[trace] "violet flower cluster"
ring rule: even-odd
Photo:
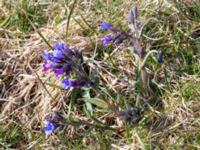
[[[123,40],[127,39],[129,36],[126,32],[122,31],[119,29],[115,27],[108,23],[104,20],[100,27],[101,30],[108,30],[114,33],[114,35],[107,35],[103,38],[102,39],[102,43],[106,46],[110,43],[112,42],[116,44],[121,44],[119,43],[123,42]]]
[[[62,86],[65,90],[66,89],[70,87],[74,87],[91,86],[92,82],[89,78],[83,67],[83,56],[81,52],[75,49],[70,49],[66,44],[62,43],[57,43],[55,46],[53,51],[51,52],[44,52],[43,55],[42,55],[45,60],[43,66],[43,70],[46,72],[50,70],[52,70],[57,77],[62,77],[62,82],[61,80]],[[75,77],[75,80],[71,80],[70,78],[71,76]]]
[[[102,42],[106,47],[109,43],[113,42],[112,43],[118,44],[122,43],[125,39],[131,39],[133,43],[136,50],[136,52],[141,58],[145,56],[146,54],[146,52],[142,46],[138,36],[138,30],[137,21],[138,9],[137,7],[133,7],[135,8],[131,9],[127,16],[127,17],[131,24],[131,29],[135,35],[136,36],[131,36],[130,34],[115,27],[110,24],[104,20],[101,25],[100,28],[102,30],[108,30],[114,33],[114,35],[106,35],[106,36],[102,38]],[[157,60],[159,64],[163,62],[163,56],[161,52],[158,52]]]

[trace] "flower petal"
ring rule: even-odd
[[[52,64],[51,64],[47,61],[46,60],[43,64],[43,71],[47,72],[49,70],[52,68]]]
[[[45,124],[45,125],[43,129],[47,135],[51,134],[55,129],[55,127],[53,123],[49,121]]]
[[[63,43],[61,43],[57,42],[54,48],[54,50],[63,51],[63,50],[67,50],[68,48],[66,47],[68,46]]]
[[[54,71],[54,74],[57,76],[61,75],[65,73],[64,69],[60,68],[56,68]]]
[[[52,56],[52,54],[46,51],[42,54],[42,57],[47,60],[51,60]]]
[[[104,20],[101,25],[100,28],[102,30],[103,30],[109,29],[113,26],[111,25]]]
[[[54,50],[53,55],[54,57],[59,58],[59,59],[64,58],[64,57],[61,51],[57,50]]]
[[[67,79],[63,79],[62,82],[62,86],[65,90],[66,89],[72,86],[72,81],[71,81]]]
[[[102,42],[106,47],[113,39],[114,38],[110,35],[107,35],[109,36],[104,36],[106,37],[102,38]]]

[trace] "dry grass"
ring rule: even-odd
[[[125,15],[134,3],[130,1],[125,2],[121,1],[94,1],[90,0],[78,1],[71,17],[67,37],[66,36],[66,27],[69,19],[68,17],[73,5],[73,1],[64,1],[54,2],[41,0],[37,2],[19,1],[11,3],[5,0],[0,2],[0,21],[0,58],[0,108],[1,112],[0,123],[0,146],[3,149],[9,149],[13,148],[20,149],[118,149],[122,150],[135,149],[199,149],[200,139],[200,112],[199,108],[200,104],[199,97],[200,82],[198,78],[200,74],[199,63],[199,39],[200,23],[200,10],[199,6],[190,8],[186,8],[199,3],[199,0],[179,2],[176,3],[166,0],[139,1],[134,5],[138,5],[140,12],[139,21],[144,22],[148,19],[153,17],[155,21],[151,21],[143,28],[143,35],[141,38],[145,48],[149,51],[153,49],[159,50],[162,49],[165,55],[165,63],[158,67],[156,60],[156,55],[150,58],[147,65],[147,69],[150,77],[156,83],[157,87],[150,92],[154,93],[159,88],[160,94],[155,93],[152,97],[149,98],[149,103],[143,103],[140,105],[146,109],[144,117],[140,123],[133,129],[128,124],[119,128],[123,131],[116,133],[107,130],[88,128],[85,124],[78,127],[69,124],[65,129],[47,137],[42,130],[42,125],[44,115],[49,112],[54,111],[62,112],[66,118],[69,114],[74,117],[91,123],[95,123],[84,111],[84,101],[80,91],[72,89],[65,91],[56,87],[60,85],[60,80],[54,77],[53,73],[44,74],[42,66],[42,59],[41,55],[44,51],[49,48],[38,33],[38,30],[52,46],[58,41],[67,42],[69,46],[74,47],[82,51],[87,61],[85,65],[91,75],[96,74],[100,82],[99,86],[101,93],[92,96],[105,99],[109,102],[113,97],[121,109],[126,109],[128,105],[135,104],[139,97],[135,88],[135,69],[137,65],[134,58],[131,53],[127,48],[128,42],[118,46],[103,47],[100,40],[104,34],[98,29],[101,22],[106,19],[124,29],[128,29],[127,23]],[[108,111],[94,107],[93,110],[94,116],[103,122],[117,128],[119,123],[115,117]],[[25,10],[33,24],[37,27],[37,31],[33,30],[32,26],[23,13],[22,8]],[[45,86],[49,92],[45,91]]]

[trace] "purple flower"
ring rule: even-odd
[[[163,61],[163,56],[161,51],[159,51],[157,57],[158,64],[159,62],[161,64]]]
[[[69,87],[75,87],[88,86],[90,81],[90,80],[88,76],[83,67],[83,57],[81,52],[75,49],[71,49],[66,45],[62,43],[56,43],[56,44],[53,51],[51,52],[46,52],[42,55],[45,60],[43,65],[43,69],[46,73],[49,70],[53,71],[55,75],[55,76],[59,77],[60,76],[64,77],[64,80],[62,80],[62,86],[65,90],[66,89]],[[77,80],[72,81],[67,79],[71,77],[69,76],[72,76],[76,78]]]
[[[112,40],[113,42],[113,37],[111,35],[107,35],[109,36],[104,36],[106,37],[102,38],[102,42],[106,47]]]
[[[43,122],[44,120],[44,125],[43,129],[46,134],[48,135],[52,133],[56,130],[58,129],[62,129],[66,124],[66,120],[62,115],[60,112],[52,111],[54,112],[50,112],[44,115]]]
[[[50,134],[56,129],[55,125],[50,121],[46,121],[43,129],[45,132],[45,134],[49,135]]]
[[[57,68],[54,70],[54,74],[57,76],[64,74],[65,72],[63,68]]]
[[[71,81],[67,79],[63,79],[62,81],[62,85],[63,89],[66,89],[72,86],[72,81]]]
[[[55,47],[54,48],[53,52],[44,52],[44,54],[42,55],[45,60],[48,60],[48,62],[45,61],[43,65],[45,71],[52,69],[54,72],[56,76],[63,75],[68,75],[72,70],[72,68],[76,68],[76,67],[81,65],[83,62],[83,58],[82,53],[74,49],[69,49],[65,44],[61,43],[56,43]]]
[[[127,33],[109,24],[105,21],[104,20],[100,27],[101,30],[105,30],[107,29],[114,33],[111,37],[111,35],[108,35],[103,38],[102,37],[102,42],[106,47],[110,42],[114,42],[116,44],[120,44],[121,42],[131,36]]]
[[[86,85],[83,81],[73,80],[74,81],[67,79],[63,79],[62,82],[62,86],[64,89],[68,89],[70,87],[80,87]]]
[[[108,30],[112,28],[112,25],[111,25],[104,20],[101,25],[100,28],[101,30],[105,30],[108,29]]]
[[[47,60],[43,63],[43,71],[47,72],[49,70],[53,67],[52,66]]]
[[[107,46],[110,42],[114,42],[115,44],[119,44],[123,42],[123,40],[127,39],[125,38],[127,37],[120,33],[114,36],[114,37],[110,35],[106,36],[103,38],[102,37],[102,41],[103,45]]]

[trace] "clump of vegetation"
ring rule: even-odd
[[[199,34],[200,9],[198,0],[180,2],[175,0],[169,1],[165,0],[159,1],[150,0],[142,1],[88,1],[84,0],[64,1],[33,1],[22,0],[18,1],[2,1],[0,9],[0,29],[1,33],[0,46],[0,98],[1,102],[0,137],[0,147],[7,149],[47,149],[51,148],[60,149],[192,149],[198,149],[200,144],[199,109],[200,104],[199,97],[199,45],[200,41]]]

